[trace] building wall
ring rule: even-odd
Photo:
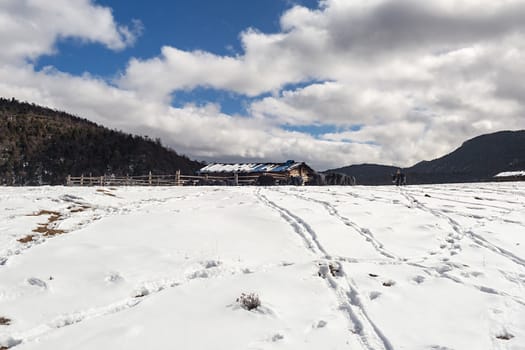
[[[302,166],[298,167],[289,171],[289,175],[292,176],[298,176],[303,178],[303,182],[305,182],[306,183],[310,178],[313,173],[312,171],[305,166]]]

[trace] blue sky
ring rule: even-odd
[[[234,0],[215,1],[207,0],[183,1],[169,1],[161,0],[149,1],[103,0],[96,3],[110,7],[116,20],[121,23],[132,23],[139,20],[142,28],[139,40],[133,45],[121,51],[112,51],[99,44],[86,44],[77,39],[65,39],[57,43],[58,53],[40,57],[36,62],[36,68],[41,69],[46,66],[52,66],[64,72],[78,75],[87,72],[111,81],[113,77],[123,71],[131,57],[146,59],[159,55],[161,47],[167,45],[188,51],[201,50],[220,55],[233,55],[242,54],[242,48],[239,39],[239,34],[248,28],[253,28],[261,32],[270,33],[278,32],[280,28],[279,19],[286,10],[295,5],[299,5],[315,9],[318,5],[317,0],[256,0],[252,1]],[[219,104],[223,112],[230,114],[244,114],[246,106],[252,99],[230,92],[207,88],[198,88],[173,94],[173,106],[179,107],[190,103],[201,105],[211,102]],[[312,134],[318,135],[318,127],[311,127]],[[301,130],[308,132],[310,128],[304,126]]]
[[[0,34],[0,96],[11,97],[67,111],[111,128],[161,139],[164,144],[195,159],[210,161],[280,161],[289,159],[304,160],[319,170],[359,163],[376,163],[406,166],[446,154],[471,137],[500,130],[525,128],[525,86],[514,77],[525,75],[525,1],[509,0],[502,2],[469,0],[257,0],[142,1],[104,0],[33,1],[4,0],[0,4],[2,30]]]
[[[242,53],[239,38],[239,34],[248,28],[254,28],[265,33],[279,32],[279,20],[284,11],[295,4],[317,9],[317,0],[299,0],[295,1],[283,0],[227,0],[215,1],[211,0],[177,1],[155,0],[151,1],[103,0],[96,3],[110,7],[116,20],[120,23],[131,23],[136,19],[142,23],[143,29],[139,39],[134,45],[116,53],[99,44],[86,44],[77,39],[66,39],[58,42],[58,53],[40,57],[37,62],[37,68],[51,65],[65,72],[80,74],[86,71],[98,75],[110,78],[117,72],[124,69],[130,57],[135,57],[145,59],[159,55],[161,46],[172,46],[186,51],[201,50],[221,55],[233,55]]]

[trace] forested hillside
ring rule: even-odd
[[[97,176],[102,175],[142,175],[152,171],[153,173],[172,174],[177,170],[189,174],[200,168],[202,164],[179,154],[161,145],[160,140],[153,140],[147,137],[133,135],[110,129],[63,112],[11,99],[0,98],[0,184],[9,185],[63,184],[68,174],[79,176],[81,174]]]

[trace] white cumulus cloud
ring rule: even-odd
[[[1,0],[0,5],[0,41],[2,45],[0,52],[0,62],[18,63],[27,59],[32,60],[44,54],[52,54],[55,50],[54,46],[58,39],[72,38],[87,42],[93,42],[100,43],[113,50],[119,50],[134,43],[141,29],[141,22],[134,22],[132,26],[118,25],[115,21],[110,8],[97,5],[89,0]]]
[[[110,9],[87,0],[45,2],[41,0],[6,0],[0,3],[0,26],[8,29],[0,32],[3,49],[0,53],[0,94],[67,110],[111,127],[161,138],[168,145],[195,158],[209,160],[306,160],[319,169],[364,162],[406,165],[444,155],[472,136],[504,129],[525,129],[525,84],[518,79],[525,73],[525,0],[490,1],[468,0],[322,0],[316,10],[296,5],[282,15],[278,33],[263,33],[254,28],[246,28],[239,36],[243,50],[238,55],[219,55],[205,51],[187,51],[165,45],[157,57],[131,59],[118,77],[111,82],[88,75],[74,76],[51,68],[37,72],[30,62],[40,56],[53,53],[57,40],[70,37],[88,43],[99,43],[114,51],[133,44],[141,24],[126,27],[116,22]],[[189,91],[200,87],[232,92],[250,102],[245,115],[226,115],[217,104],[171,106],[171,101],[180,91]],[[315,136],[303,131],[312,125],[329,127],[333,131]]]

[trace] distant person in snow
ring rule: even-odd
[[[406,178],[404,172],[403,174],[399,168],[396,173],[396,174],[393,175],[393,182],[394,182],[396,186],[406,185]]]

